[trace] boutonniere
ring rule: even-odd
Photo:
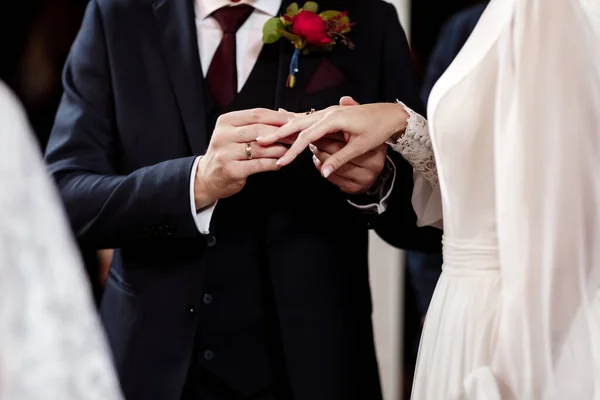
[[[297,3],[292,3],[287,9],[284,15],[269,19],[263,27],[263,43],[268,44],[276,43],[282,37],[289,40],[294,45],[295,50],[291,59],[286,87],[293,88],[296,82],[296,74],[299,70],[299,59],[301,54],[306,55],[312,52],[321,51],[331,51],[336,44],[340,43],[352,49],[354,45],[345,35],[350,32],[352,24],[346,12],[330,10],[318,13],[319,7],[316,2],[308,1],[300,8]]]

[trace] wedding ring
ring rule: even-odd
[[[245,149],[247,158],[248,160],[252,160],[253,159],[252,150],[252,144],[251,142],[247,142],[245,145]]]

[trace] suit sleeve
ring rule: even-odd
[[[128,174],[119,174],[119,141],[116,127],[109,59],[103,29],[100,10],[96,1],[90,1],[79,33],[70,52],[63,74],[64,95],[61,101],[46,153],[46,162],[60,189],[74,232],[80,241],[97,248],[109,248],[122,247],[128,243],[159,238],[193,237],[200,235],[190,212],[190,177],[195,157],[176,159],[145,167]]]
[[[428,100],[430,92],[435,84],[450,65],[456,56],[460,51],[471,34],[485,7],[484,5],[478,5],[452,17],[442,28],[434,48],[432,52],[425,76],[421,94],[424,103],[426,104]]]
[[[441,32],[435,45],[430,58],[425,75],[421,95],[424,103],[426,104],[428,100],[430,92],[437,81],[445,71],[450,64],[460,48],[457,46],[460,41],[454,20],[451,20],[442,27]]]
[[[396,175],[394,188],[388,202],[387,210],[373,222],[373,226],[380,237],[393,246],[408,250],[417,250],[427,252],[437,252],[441,250],[441,231],[431,227],[417,227],[417,218],[412,206],[413,178],[413,167],[398,154],[390,149],[389,154],[396,167]],[[380,93],[380,100],[392,102],[398,99],[420,114],[424,115],[424,108],[420,99],[418,87],[408,42],[393,5],[385,3],[384,17],[385,25],[383,34],[384,42],[381,53],[383,58],[380,79],[381,84]]]

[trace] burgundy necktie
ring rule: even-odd
[[[214,12],[212,16],[217,20],[221,27],[223,32],[223,37],[210,65],[207,75],[207,80],[210,91],[214,98],[222,109],[228,106],[234,99],[237,93],[236,39],[236,34],[238,30],[248,18],[253,11],[253,7],[246,5],[238,5],[240,6],[224,7]]]

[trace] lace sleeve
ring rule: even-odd
[[[397,101],[405,110],[408,116],[405,132],[399,139],[388,142],[392,149],[402,155],[413,167],[418,173],[435,187],[438,185],[438,175],[433,151],[428,128],[428,123],[426,119],[409,108],[404,103]]]

